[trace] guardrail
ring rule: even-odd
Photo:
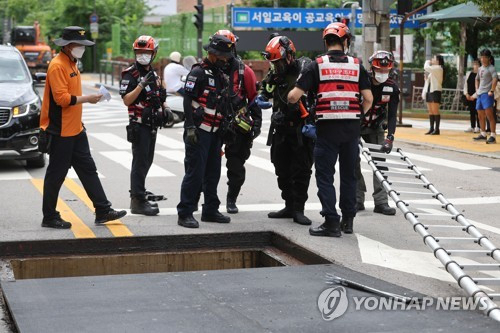
[[[442,89],[440,111],[449,111],[459,113],[468,112],[467,108],[461,101],[461,95],[464,93],[460,90],[452,89]],[[422,95],[423,87],[417,87],[413,86],[412,97],[411,109],[427,109],[427,105],[424,99],[422,99]]]
[[[111,86],[114,86],[115,78],[119,82],[121,75],[122,71],[131,65],[127,62],[110,60],[100,60],[99,73],[99,80],[102,84],[104,78],[104,84],[108,84],[108,76],[110,76],[110,80]]]

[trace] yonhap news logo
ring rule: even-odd
[[[319,296],[317,303],[323,319],[326,321],[330,321],[335,319],[343,315],[347,310],[349,302],[348,303],[347,293],[344,287],[338,286],[324,290]]]

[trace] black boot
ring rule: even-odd
[[[396,213],[396,209],[391,207],[386,203],[378,205],[375,205],[373,212],[378,213],[385,215],[395,215]]]
[[[302,225],[311,225],[312,223],[312,222],[309,218],[305,216],[303,211],[296,211],[294,212],[293,221],[296,223]]]
[[[131,202],[130,206],[132,215],[133,214],[138,214],[142,215],[151,216],[158,215],[159,211],[158,207],[154,207],[144,198],[133,197],[132,199],[131,197]]]
[[[203,214],[202,212],[201,221],[206,222],[225,223],[230,223],[231,219],[230,217],[224,215],[217,211],[217,212],[214,213],[209,215],[207,214]]]
[[[353,232],[353,217],[345,217],[343,216],[341,221],[340,224],[341,230],[346,234],[352,234]]]
[[[239,211],[236,205],[236,201],[239,193],[239,190],[235,190],[234,188],[230,187],[228,189],[226,204],[226,207],[227,213],[231,214],[235,214],[239,212]]]
[[[119,219],[123,217],[127,214],[125,210],[118,211],[111,208],[105,213],[96,213],[95,224],[101,224]]]
[[[315,236],[337,237],[341,237],[340,223],[338,220],[334,220],[326,218],[324,223],[318,227],[314,228],[312,226],[309,230],[310,235]]]
[[[429,115],[430,124],[430,128],[428,132],[425,133],[425,135],[429,135],[433,133],[434,131],[435,116],[433,115]]]
[[[293,209],[290,208],[286,206],[286,207],[278,211],[268,213],[268,217],[271,218],[293,218],[294,214],[293,213]]]
[[[178,225],[188,228],[199,228],[199,224],[197,220],[191,215],[184,217],[178,216]]]
[[[59,216],[54,218],[50,219],[43,218],[41,226],[44,227],[59,229],[68,229],[72,227],[71,223],[64,220]]]
[[[436,115],[434,116],[435,118],[435,124],[436,122],[435,130],[430,134],[433,135],[439,135],[440,133],[440,117],[441,119],[440,115]]]
[[[365,209],[364,203],[362,202],[357,202],[356,209],[357,213],[359,211],[364,211]]]

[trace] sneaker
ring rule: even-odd
[[[471,127],[467,128],[469,129],[467,129],[463,131],[467,133],[471,133],[475,130]]]
[[[486,144],[495,144],[496,142],[496,138],[492,136],[490,136],[486,142]]]
[[[474,133],[479,133],[480,132],[480,128],[479,127],[475,127],[477,128],[474,128]]]
[[[119,211],[112,209],[109,210],[109,211],[103,214],[97,214],[96,212],[95,224],[101,224],[119,219],[125,216],[128,213],[124,210]]]
[[[479,136],[473,138],[473,140],[478,141],[483,140],[487,140],[487,137],[482,135],[481,133]]]

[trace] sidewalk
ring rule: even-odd
[[[469,120],[441,119],[441,134],[437,136],[424,135],[429,126],[429,120],[420,118],[405,118],[403,115],[403,124],[411,124],[413,127],[398,127],[395,134],[396,142],[403,142],[423,145],[435,147],[494,158],[500,158],[500,135],[498,144],[487,144],[483,141],[479,142],[475,142],[472,138],[478,135],[477,133],[466,133],[463,131],[469,127]],[[99,83],[99,74],[91,73],[82,73],[82,81],[88,85],[95,87],[99,87],[101,83]],[[119,81],[115,79],[113,87],[111,81],[108,75],[108,84],[104,85],[108,90],[115,92],[119,92]]]

